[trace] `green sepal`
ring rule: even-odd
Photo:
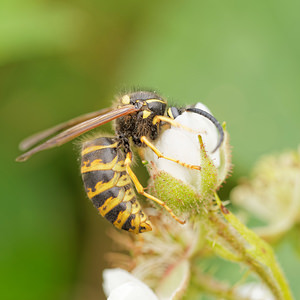
[[[198,137],[200,145],[201,168],[202,169],[198,172],[202,172],[201,173],[200,179],[201,178],[199,187],[196,187],[197,191],[200,193],[202,198],[206,200],[211,200],[215,191],[217,187],[217,180],[218,178],[217,173],[217,169],[207,154],[207,153],[201,137],[200,134]]]
[[[225,122],[223,123],[224,139],[223,143],[219,149],[220,153],[220,166],[218,169],[218,188],[226,178],[230,175],[232,167],[231,158],[231,147],[229,143],[229,135],[226,129],[226,124]]]
[[[190,214],[198,214],[201,210],[201,206],[202,200],[200,195],[196,192],[194,188],[173,177],[168,173],[164,171],[160,171],[155,175],[153,179],[152,188],[159,199],[163,201],[173,210],[175,214],[180,214],[188,212]]]

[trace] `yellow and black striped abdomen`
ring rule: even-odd
[[[81,167],[81,172],[86,192],[95,207],[99,210],[100,214],[113,224],[117,228],[138,233],[144,232],[152,230],[151,223],[141,208],[134,191],[130,177],[127,173],[124,163],[124,154],[122,150],[118,148],[118,140],[113,138],[102,137],[86,142],[83,145],[81,154],[82,158]]]

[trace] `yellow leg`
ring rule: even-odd
[[[189,132],[191,132],[197,134],[203,133],[204,132],[197,131],[190,128],[177,122],[170,118],[169,117],[157,115],[157,116],[154,117],[153,122],[154,125],[162,121],[163,121],[170,124],[171,125],[178,128],[181,128]]]
[[[185,224],[185,221],[180,220],[173,212],[172,209],[167,206],[164,202],[153,196],[145,192],[143,187],[134,173],[130,167],[130,165],[132,161],[131,157],[131,153],[127,153],[125,161],[125,164],[127,173],[130,177],[135,186],[138,193],[152,200],[166,209],[169,213],[175,220],[181,224]]]
[[[185,167],[190,169],[201,170],[201,166],[199,166],[188,164],[176,159],[169,157],[166,156],[161,153],[145,136],[142,136],[140,140],[150,148],[158,157],[159,158],[163,158],[179,164]]]

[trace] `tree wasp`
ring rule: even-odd
[[[142,152],[147,146],[160,158],[169,160],[191,169],[201,170],[200,166],[190,165],[178,160],[165,156],[157,149],[153,143],[158,137],[161,131],[170,126],[183,127],[174,119],[185,111],[199,114],[209,119],[217,127],[219,134],[219,140],[214,151],[220,147],[224,135],[222,127],[216,119],[206,111],[192,107],[186,108],[167,107],[167,102],[156,93],[148,91],[137,91],[121,96],[114,107],[100,110],[83,115],[31,136],[20,143],[20,149],[26,152],[18,157],[16,161],[25,161],[35,153],[64,144],[89,131],[108,122],[115,120],[114,125],[115,137],[99,137],[83,142],[81,150],[81,174],[87,195],[99,212],[103,216],[117,228],[136,233],[151,231],[152,227],[150,220],[143,211],[137,199],[133,186],[138,193],[162,206],[178,222],[184,225],[184,221],[180,220],[164,202],[146,192],[131,168],[132,158],[132,149],[135,148]],[[45,138],[45,142],[41,143]]]

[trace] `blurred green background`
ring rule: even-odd
[[[116,93],[134,88],[149,88],[158,91],[171,102],[183,105],[203,101],[221,122],[226,120],[233,147],[234,174],[225,187],[227,191],[236,184],[238,177],[248,174],[253,164],[261,154],[297,147],[299,143],[300,81],[300,21],[299,16],[300,2],[289,0],[257,1],[145,1],[129,0],[125,1],[77,0],[72,1],[30,0],[0,0],[0,75],[1,181],[1,274],[0,299],[104,299],[101,289],[101,273],[106,264],[103,255],[112,247],[106,233],[110,225],[98,215],[84,193],[78,167],[78,154],[73,143],[37,155],[24,164],[13,162],[17,154],[19,141],[31,134],[81,114],[109,106]],[[283,242],[276,247],[278,257],[290,281],[296,299],[300,298],[300,288],[297,282],[300,274],[299,254]]]

